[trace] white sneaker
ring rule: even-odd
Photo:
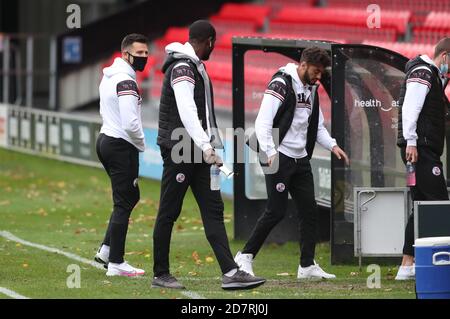
[[[319,265],[314,262],[314,265],[309,266],[304,268],[299,265],[297,279],[333,279],[337,277],[333,274],[326,273]]]
[[[252,265],[253,261],[253,254],[242,254],[239,250],[234,259],[240,270],[244,271],[252,275],[252,276],[256,276],[254,274]]]
[[[396,280],[415,280],[415,266],[414,264],[411,266],[400,266],[396,276],[395,279]]]
[[[145,270],[133,267],[130,265],[125,261],[123,263],[119,264],[110,262],[108,265],[108,270],[106,274],[108,276],[122,276],[131,277],[140,276],[145,274]]]
[[[110,247],[105,245],[102,245],[99,249],[94,258],[95,261],[101,264],[103,264],[104,268],[108,269],[109,257]]]

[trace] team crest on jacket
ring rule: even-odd
[[[433,167],[432,172],[435,176],[439,176],[441,173],[441,171],[439,167],[438,166],[434,166],[436,167]]]
[[[279,192],[283,192],[285,189],[285,184],[283,183],[278,183],[276,186],[276,190]]]
[[[133,186],[136,187],[138,186],[138,178],[135,178],[133,182]]]
[[[176,180],[179,184],[180,183],[184,182],[185,178],[185,175],[182,173],[180,173],[176,175]]]

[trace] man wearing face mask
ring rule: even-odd
[[[100,97],[100,112],[103,122],[97,141],[96,148],[98,157],[105,169],[111,181],[113,200],[113,209],[104,240],[95,257],[96,261],[104,264],[107,269],[106,276],[138,276],[144,274],[144,270],[136,268],[128,264],[123,258],[130,214],[140,198],[138,179],[139,164],[138,153],[145,150],[144,134],[141,117],[141,105],[142,99],[140,95],[136,80],[136,71],[143,71],[148,57],[148,41],[145,36],[138,34],[129,34],[123,40],[121,46],[122,57],[115,59],[112,65],[103,70],[104,75],[99,87]]]
[[[434,55],[432,59],[426,55],[419,56],[409,61],[406,65],[406,77],[400,93],[398,123],[398,145],[401,149],[401,155],[405,164],[408,160],[416,166],[416,185],[411,188],[411,196],[413,201],[442,200],[448,200],[448,195],[446,181],[443,174],[443,166],[440,158],[443,153],[445,138],[446,115],[448,111],[448,102],[445,92],[450,61],[450,38],[444,38],[436,45]],[[409,280],[415,278],[414,261],[414,221],[413,214],[411,214],[406,227],[402,263],[397,273],[396,280]]]
[[[189,28],[189,41],[184,44],[172,43],[165,48],[168,55],[162,69],[165,74],[161,95],[159,115],[159,128],[157,142],[160,147],[164,165],[161,186],[160,204],[153,235],[154,267],[154,276],[151,287],[183,289],[183,285],[170,273],[169,260],[170,241],[173,226],[181,212],[183,200],[189,185],[198,204],[207,239],[211,246],[221,269],[223,289],[248,289],[256,287],[264,283],[264,279],[255,277],[238,269],[231,253],[224,223],[224,205],[219,190],[210,190],[210,168],[212,164],[221,165],[223,161],[215,153],[214,148],[223,148],[217,129],[214,110],[212,85],[202,61],[208,60],[213,49],[216,36],[215,28],[207,21],[200,20],[193,23]],[[178,147],[181,143],[184,158],[179,159]],[[186,139],[180,140],[177,132],[184,134]],[[203,154],[198,160],[194,154]]]
[[[310,162],[316,141],[331,152],[339,159],[344,159],[348,165],[348,158],[346,154],[330,136],[323,123],[324,119],[320,109],[316,83],[330,64],[330,57],[326,51],[317,47],[303,49],[299,65],[291,62],[279,69],[272,78],[265,92],[255,124],[255,131],[260,149],[267,156],[269,167],[278,166],[272,172],[265,172],[266,185],[268,198],[265,210],[259,219],[249,239],[242,252],[238,252],[235,258],[236,263],[246,272],[253,274],[253,261],[272,229],[283,219],[287,209],[289,191],[295,203],[299,216],[301,235],[301,256],[297,274],[298,279],[323,278],[335,278],[335,275],[327,273],[313,260],[315,254],[317,213],[314,189],[314,182]],[[279,141],[279,146],[274,145]]]

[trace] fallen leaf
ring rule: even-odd
[[[26,263],[25,262],[22,266],[24,267],[22,268],[27,268],[30,266]]]
[[[205,261],[208,263],[213,263],[214,262],[214,258],[207,256],[209,257],[206,257]]]
[[[192,253],[192,257],[194,261],[200,260],[199,259],[199,255],[197,251],[193,251]]]
[[[277,273],[277,276],[289,276],[290,274],[286,272],[282,273]]]

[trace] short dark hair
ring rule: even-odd
[[[444,52],[450,53],[450,37],[446,37],[446,38],[441,39],[437,44],[435,48],[434,54],[434,58],[435,58],[440,55],[443,51]]]
[[[124,37],[121,44],[121,51],[124,51],[127,47],[131,46],[134,42],[137,42],[146,44],[148,43],[148,39],[145,35],[134,33],[130,34],[129,34]]]
[[[204,41],[211,37],[214,39],[216,38],[216,31],[212,24],[209,21],[205,20],[198,20],[196,21],[190,25],[189,30],[189,40],[195,40],[203,42]]]
[[[327,51],[318,47],[310,47],[305,49],[304,49],[301,55],[300,62],[305,62],[309,64],[322,66],[325,68],[331,65],[331,60],[329,55]]]

